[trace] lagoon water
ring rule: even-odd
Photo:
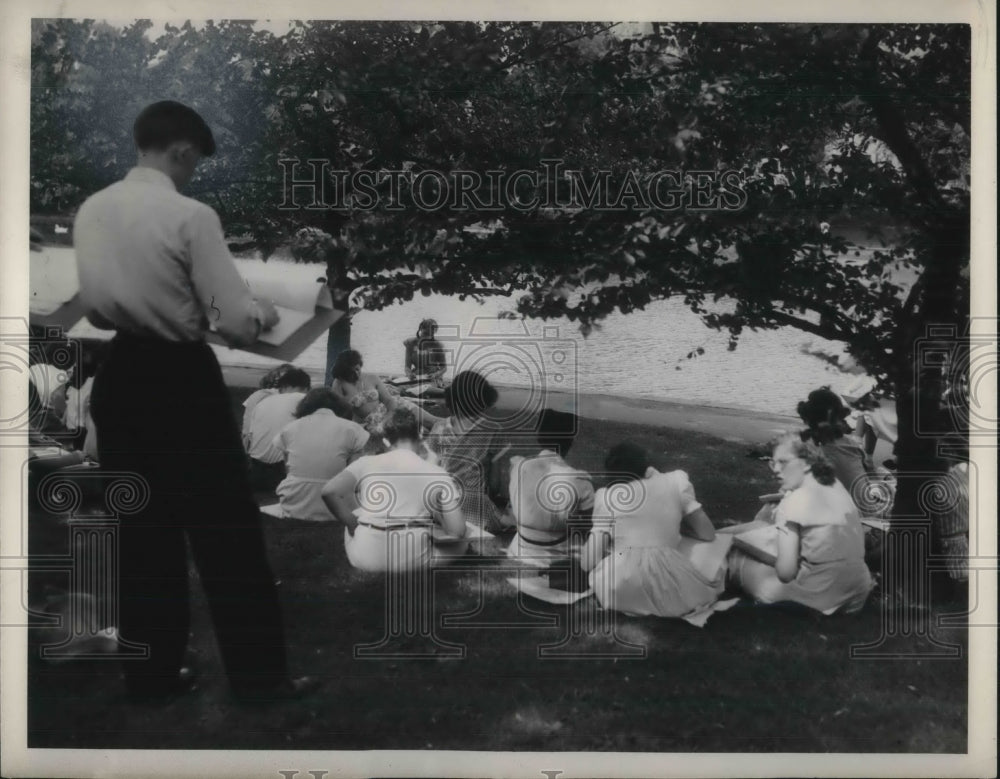
[[[796,330],[744,331],[734,352],[728,350],[728,333],[711,330],[677,298],[654,303],[641,312],[611,315],[585,339],[575,324],[566,320],[513,320],[496,318],[501,311],[513,309],[514,299],[488,297],[483,303],[431,294],[378,311],[361,311],[352,322],[352,346],[364,355],[366,370],[385,375],[403,374],[403,340],[415,334],[419,321],[430,316],[439,323],[438,337],[448,349],[450,366],[478,369],[497,384],[614,395],[619,397],[682,401],[795,415],[796,403],[821,385],[844,386],[853,379],[809,351],[843,354],[842,346]],[[295,364],[321,375],[325,365],[326,335],[304,351]],[[278,362],[242,351],[213,346],[224,365],[272,365]],[[97,335],[84,321],[70,331],[74,336]]]
[[[794,415],[796,403],[818,386],[849,384],[849,377],[809,351],[843,354],[842,346],[793,329],[744,332],[735,351],[728,351],[728,333],[709,329],[679,298],[653,303],[643,311],[611,315],[585,339],[575,323],[564,320],[497,320],[497,313],[514,305],[508,298],[489,298],[482,302],[433,295],[419,298],[376,312],[362,311],[352,322],[352,346],[364,355],[366,370],[382,374],[403,373],[404,339],[415,334],[418,323],[427,316],[439,322],[439,338],[449,352],[449,365],[481,370],[499,385],[530,386],[649,399],[690,401],[708,405],[744,408]],[[321,373],[325,364],[326,340],[325,335],[303,353],[296,364]],[[274,362],[242,352],[218,349],[222,362],[262,364]]]

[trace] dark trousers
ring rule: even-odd
[[[111,343],[108,356],[95,379],[90,406],[97,429],[102,470],[135,472],[148,483],[149,501],[139,513],[120,515],[120,633],[124,640],[149,645],[149,658],[122,661],[127,685],[132,693],[155,693],[170,686],[182,665],[190,624],[186,537],[210,609],[222,658],[233,689],[239,691],[273,683],[286,675],[286,652],[277,591],[266,553],[258,510],[251,493],[242,443],[217,360],[205,342],[180,344],[118,335]]]

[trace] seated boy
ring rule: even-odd
[[[574,414],[545,409],[540,416],[537,441],[543,450],[532,458],[511,457],[509,495],[517,531],[508,549],[508,554],[535,565],[548,566],[551,562],[569,557],[570,551],[569,526],[587,519],[593,510],[594,490],[589,474],[571,467],[563,459],[568,453],[575,438],[576,418]]]
[[[303,370],[294,368],[287,371],[276,383],[277,393],[265,396],[247,411],[247,417],[244,422],[244,444],[250,459],[250,474],[254,490],[273,491],[286,475],[283,452],[273,444],[274,440],[284,427],[294,421],[296,408],[311,386],[310,376]]]

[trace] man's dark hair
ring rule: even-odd
[[[211,129],[200,115],[188,106],[175,101],[166,100],[150,104],[140,112],[133,125],[133,138],[139,150],[164,150],[174,142],[187,141],[195,145],[203,156],[211,156],[215,153],[216,145]]]
[[[293,388],[309,390],[311,386],[311,378],[307,372],[298,368],[293,368],[288,370],[277,380],[276,387],[278,389]]]
[[[540,414],[537,435],[538,444],[545,449],[553,450],[564,456],[568,453],[574,442],[577,429],[577,419],[575,414],[545,408]]]

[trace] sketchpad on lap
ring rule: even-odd
[[[280,504],[276,503],[271,505],[261,506],[260,509],[261,513],[280,519],[284,518]]]

